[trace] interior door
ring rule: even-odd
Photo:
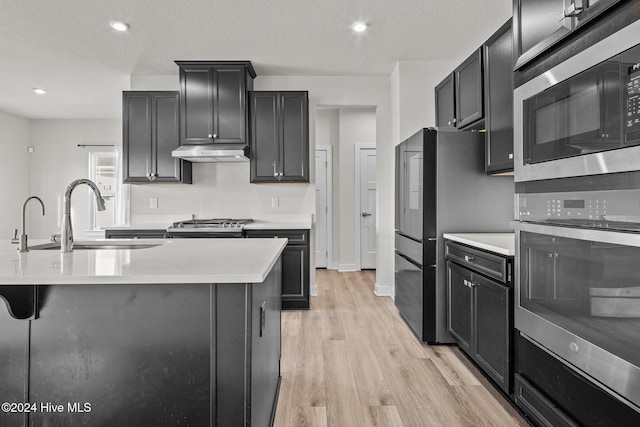
[[[375,148],[363,148],[359,150],[360,162],[360,256],[360,265],[362,269],[376,269],[376,156],[376,152]]]
[[[323,149],[316,149],[316,162],[315,166],[316,174],[316,261],[316,268],[327,268],[328,254],[328,241],[327,237],[328,223],[327,176],[327,151]]]

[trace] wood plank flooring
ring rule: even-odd
[[[281,366],[282,382],[275,421],[275,427],[332,426],[347,427],[366,426],[414,427],[435,426],[528,426],[526,422],[468,361],[455,346],[428,346],[420,344],[401,318],[391,297],[376,297],[373,292],[375,273],[371,271],[340,273],[334,270],[317,270],[318,297],[311,297],[311,311],[284,311],[282,317],[282,353]]]

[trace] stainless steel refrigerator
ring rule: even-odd
[[[430,128],[421,130],[396,147],[395,266],[395,303],[401,315],[419,339],[430,344],[454,342],[447,329],[446,276],[443,233],[468,232],[513,232],[509,224],[513,217],[514,184],[513,177],[487,176],[484,171],[484,134],[475,132],[439,131]]]

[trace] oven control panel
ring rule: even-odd
[[[548,193],[516,194],[517,199],[515,216],[518,221],[548,223],[560,225],[591,226],[599,228],[621,228],[635,231],[640,229],[640,190],[612,190],[607,191],[593,191],[562,193]]]

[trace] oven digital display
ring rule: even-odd
[[[564,200],[563,202],[563,206],[564,208],[583,209],[585,208],[585,201],[583,200],[570,199],[568,200]]]

